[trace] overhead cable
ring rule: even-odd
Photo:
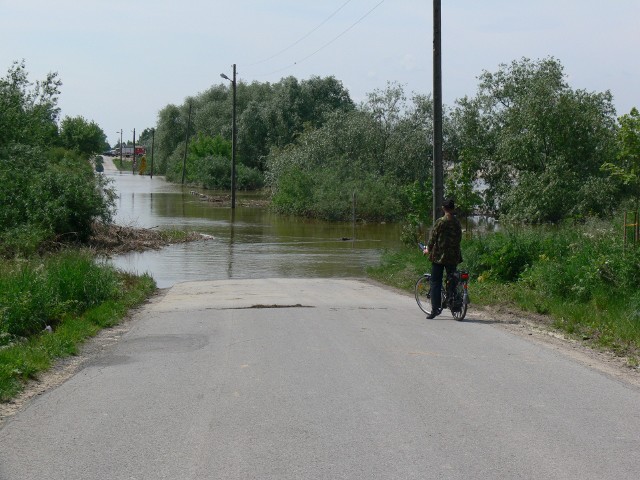
[[[372,8],[355,22],[331,40],[323,45],[319,48],[310,54],[303,58],[287,66],[282,68],[260,76],[269,76],[281,72],[290,68],[296,65],[305,61],[319,52],[337,40],[366,18],[369,15],[382,4],[386,0],[382,0]]]
[[[344,3],[336,10],[317,26],[306,34],[290,45],[269,57],[259,61],[252,63],[247,66],[252,66],[260,64],[270,60],[276,57],[292,48],[308,37],[326,23],[341,10],[349,3],[353,0],[348,0]]]

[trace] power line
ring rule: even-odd
[[[290,68],[296,65],[305,61],[319,52],[337,40],[366,18],[369,15],[382,4],[386,0],[382,0],[372,8],[355,22],[331,40],[323,45],[319,48],[310,54],[303,58],[287,66],[269,73],[260,76],[269,76],[281,72]]]
[[[269,57],[254,63],[247,65],[252,66],[260,64],[270,60],[274,58],[287,51],[308,37],[326,23],[341,10],[349,3],[353,0],[348,0],[344,3],[336,10],[317,26],[306,34],[290,45]]]
[[[294,63],[296,64],[301,63],[322,50],[345,34],[363,20],[371,13],[380,5],[386,0],[382,0],[364,15],[358,20],[345,30],[334,38],[306,57]]]

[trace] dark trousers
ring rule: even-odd
[[[430,284],[430,292],[432,311],[438,312],[442,307],[441,303],[442,293],[442,286],[443,274],[446,268],[447,276],[452,276],[457,268],[455,264],[444,265],[444,264],[433,263],[432,266]]]

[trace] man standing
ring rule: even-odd
[[[435,222],[429,241],[425,250],[429,255],[432,265],[430,291],[432,309],[427,319],[434,319],[441,312],[441,296],[443,273],[446,268],[447,276],[453,275],[458,264],[462,262],[462,256],[460,246],[462,235],[461,224],[454,214],[455,204],[453,199],[446,199],[443,204],[444,215]]]

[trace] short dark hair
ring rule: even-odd
[[[444,200],[442,206],[447,209],[450,210],[454,210],[455,208],[455,203],[453,198],[449,198]]]

